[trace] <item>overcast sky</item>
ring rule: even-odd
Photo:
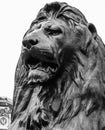
[[[37,12],[38,14],[39,9],[43,7],[46,3],[49,3],[53,1],[54,0],[0,0],[0,81],[0,96],[4,96],[10,98],[11,100],[13,96],[14,84],[14,77],[16,65],[21,51],[21,44],[22,38],[24,34],[30,25],[31,21],[34,19],[35,19]],[[77,8],[85,15],[88,21],[89,22],[93,23],[96,26],[98,34],[100,35],[104,42],[105,42],[105,0],[58,0],[60,1],[67,2],[68,4]]]

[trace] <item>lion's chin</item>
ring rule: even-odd
[[[41,83],[46,81],[52,77],[53,75],[51,71],[50,69],[50,71],[48,70],[49,68],[46,70],[43,68],[39,68],[35,69],[29,70],[28,79],[28,84],[39,83],[37,82]]]

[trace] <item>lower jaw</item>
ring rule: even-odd
[[[41,83],[47,81],[50,77],[51,79],[51,75],[52,76],[50,72],[46,72],[38,69],[33,69],[35,70],[30,70],[28,76],[28,84],[35,83],[39,83],[37,82]]]

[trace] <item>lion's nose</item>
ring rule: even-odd
[[[24,47],[28,48],[26,49],[30,49],[39,42],[38,41],[37,39],[33,40],[35,39],[29,39],[27,40],[23,40],[23,42],[22,42]]]

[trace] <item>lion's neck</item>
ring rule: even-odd
[[[54,126],[56,124],[63,123],[61,122],[67,119],[67,118],[71,119],[79,112],[80,106],[79,89],[76,84],[75,82],[71,82],[70,75],[69,77],[67,73],[59,78],[59,79],[48,82],[42,85],[38,85],[34,88],[34,92],[30,100],[29,107],[28,105],[27,111],[31,116],[31,120],[38,123],[37,124],[38,126],[43,127],[49,126],[50,128]],[[29,117],[28,115],[27,119]],[[77,106],[79,107],[76,107]]]
[[[86,118],[86,115],[83,109],[83,113],[82,110],[81,112],[83,103],[81,100],[81,90],[83,86],[81,76],[79,72],[82,72],[80,69],[77,74],[76,72],[75,78],[73,80],[72,78],[68,72],[64,72],[61,76],[57,76],[60,78],[55,77],[55,78],[45,83],[41,84],[37,84],[34,86],[30,86],[25,90],[26,96],[28,91],[30,94],[31,90],[28,88],[32,88],[34,90],[32,90],[33,92],[29,100],[29,103],[25,110],[21,114],[25,116],[20,117],[22,116],[18,117],[21,119],[22,117],[23,122],[19,123],[23,126],[26,125],[25,128],[26,127],[32,127],[37,128],[41,130],[42,128],[47,127],[49,128],[49,130],[53,128],[55,126],[59,125],[59,127],[63,124],[65,127],[68,123],[68,126],[72,121],[76,122],[77,118],[81,118],[81,116],[85,116],[83,117]],[[24,108],[24,104],[21,104],[21,108],[23,106]],[[82,114],[80,117],[78,116],[81,114]],[[29,96],[28,98],[27,96],[27,100],[28,100]],[[26,124],[27,124],[29,125],[27,126]],[[81,67],[83,70],[82,66]]]

